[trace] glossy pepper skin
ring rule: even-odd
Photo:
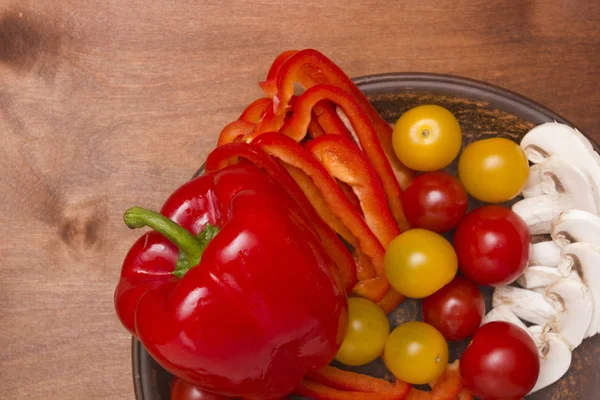
[[[279,399],[292,391],[308,372],[325,366],[333,359],[344,337],[347,324],[347,302],[345,293],[334,273],[334,268],[304,212],[286,192],[266,174],[252,164],[237,164],[187,182],[172,194],[160,212],[194,235],[198,235],[208,223],[221,229],[201,252],[201,261],[180,279],[172,274],[181,253],[176,245],[155,231],[144,234],[133,246],[126,257],[115,296],[117,314],[127,329],[142,342],[151,355],[168,371],[207,391],[242,399]],[[143,223],[129,221],[131,226],[140,227]],[[180,244],[181,251],[190,254]]]

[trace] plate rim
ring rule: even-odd
[[[571,122],[542,104],[517,93],[493,84],[478,80],[454,75],[422,72],[392,72],[359,76],[352,79],[361,90],[372,94],[384,92],[391,93],[390,86],[401,85],[405,91],[407,82],[411,85],[410,90],[432,92],[432,85],[447,92],[463,94],[466,98],[486,100],[491,105],[497,104],[504,105],[504,109],[512,104],[517,110],[533,111],[528,115],[537,114],[538,119],[554,120],[575,127]],[[141,378],[146,375],[145,370],[148,366],[144,366],[142,359],[144,355],[149,357],[138,340],[132,336],[132,347],[131,351],[134,394],[136,400],[149,400],[144,397],[144,386]],[[587,135],[583,133],[597,149],[599,145]],[[193,175],[197,176],[202,169],[202,167]],[[486,94],[485,98],[482,98],[482,94]]]

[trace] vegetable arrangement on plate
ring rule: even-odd
[[[175,190],[158,213],[135,206],[124,214],[129,228],[153,228],[138,239],[126,256],[115,296],[116,312],[126,328],[139,339],[157,362],[174,375],[171,399],[280,399],[290,395],[319,399],[517,399],[557,381],[569,368],[573,348],[600,330],[600,277],[594,262],[600,261],[600,222],[599,211],[600,158],[585,137],[570,127],[556,123],[540,125],[527,134],[519,144],[503,138],[480,140],[462,148],[461,126],[451,112],[437,105],[422,105],[404,113],[392,129],[341,69],[317,50],[287,51],[277,57],[261,87],[265,96],[253,102],[219,134],[218,144],[206,160],[205,173]],[[405,297],[422,299],[423,321],[407,321],[392,329],[386,315],[398,307]],[[391,381],[352,372],[328,364],[359,366],[380,358],[395,379]],[[448,341],[472,339],[460,360],[449,360]],[[479,285],[495,286],[493,308],[487,313]],[[490,204],[467,212],[468,196]],[[458,159],[457,177],[442,170]],[[508,208],[501,204],[521,195],[525,198]],[[300,95],[293,87],[298,84],[305,89]],[[411,386],[426,384],[430,391]]]

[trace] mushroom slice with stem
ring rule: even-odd
[[[530,167],[528,179],[525,186],[522,191],[522,194],[524,198],[539,196],[544,194],[542,187],[542,181],[541,168],[539,164],[535,164]]]
[[[555,243],[560,247],[565,247],[571,243],[580,242],[585,242],[600,246],[600,216],[583,210],[567,210],[554,219],[552,225],[552,237]]]
[[[560,256],[561,248],[556,244],[552,241],[545,241],[532,244],[529,262],[529,265],[540,265],[554,267],[558,266],[560,260]]]
[[[505,305],[501,305],[494,308],[483,317],[481,325],[491,322],[495,321],[499,321],[508,322],[513,324],[525,330],[529,333],[527,326],[514,314],[509,306]]]
[[[590,291],[593,298],[594,306],[591,322],[587,331],[585,337],[590,337],[600,332],[600,246],[588,243],[573,243],[564,247],[562,251],[562,259],[558,269],[561,274],[577,273]]]
[[[572,353],[568,343],[558,334],[540,326],[532,326],[527,329],[538,348],[540,359],[540,371],[537,382],[534,387],[529,393],[530,394],[550,385],[562,377],[568,370],[570,366],[572,358]]]
[[[494,309],[502,306],[508,306],[517,317],[528,322],[540,325],[548,325],[554,328],[559,328],[562,324],[562,320],[564,308],[562,303],[554,298],[547,299],[544,293],[521,288],[514,286],[504,286],[495,288],[492,300],[492,305]]]
[[[540,163],[553,156],[557,156],[568,164],[573,165],[581,169],[584,174],[589,178],[595,198],[596,204],[600,209],[600,200],[597,189],[600,188],[600,167],[598,163],[600,157],[593,151],[593,147],[589,141],[579,132],[567,125],[555,122],[538,125],[528,132],[521,141],[520,145],[525,152],[528,159],[535,164]]]
[[[512,209],[526,221],[531,234],[546,234],[551,232],[553,219],[566,210],[577,209],[585,210],[593,213],[597,212],[595,199],[588,179],[580,169],[556,157],[550,157],[541,164],[542,174],[542,188],[544,195],[524,199],[514,204]]]
[[[543,292],[510,286],[496,288],[493,295],[493,307],[504,305],[509,306],[515,315],[524,320],[538,325],[550,327],[554,331],[560,333],[573,350],[579,345],[585,336],[590,325],[594,308],[593,298],[587,287],[580,281],[567,278],[560,278],[546,288]]]
[[[586,336],[589,327],[591,323],[594,310],[594,299],[586,285],[580,281],[566,278],[562,278],[551,285],[547,287],[545,297],[556,300],[563,305],[562,319],[562,324],[559,329],[555,329],[569,344],[571,349],[578,347]]]
[[[566,277],[573,279],[579,280],[579,277],[576,272],[567,272],[565,276],[557,267],[539,266],[529,266],[520,277],[515,281],[522,287],[528,289],[544,287],[544,288],[552,284],[561,278]]]

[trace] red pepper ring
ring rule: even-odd
[[[348,294],[356,284],[356,269],[353,258],[346,247],[329,227],[317,214],[308,199],[294,180],[283,167],[259,148],[246,143],[231,143],[217,148],[210,153],[206,160],[205,169],[208,173],[217,171],[228,165],[231,161],[241,157],[255,164],[266,172],[282,186],[286,189],[299,206],[307,213],[316,230],[325,250],[336,266],[340,281]]]
[[[263,91],[268,97],[273,98],[277,93],[277,78],[279,71],[281,67],[290,57],[298,52],[298,50],[288,50],[283,52],[276,57],[269,70],[265,81],[259,83],[259,85]]]
[[[311,114],[315,105],[323,100],[329,100],[341,107],[347,116],[360,142],[361,146],[380,178],[384,188],[391,211],[398,225],[402,231],[409,229],[409,225],[404,214],[401,201],[402,193],[397,179],[390,165],[375,131],[363,109],[349,93],[337,87],[329,85],[316,85],[307,90],[297,99],[292,116],[287,124],[279,131],[299,142],[305,137],[311,118]]]
[[[224,127],[220,134],[218,139],[217,146],[221,146],[225,144],[230,143],[241,141],[256,130],[256,125],[250,122],[245,121],[241,120],[237,120],[230,123]]]
[[[302,170],[309,175],[322,194],[330,209],[344,224],[358,241],[359,247],[372,261],[380,282],[378,293],[367,293],[363,291],[356,293],[362,296],[377,302],[381,300],[389,288],[383,264],[383,259],[385,252],[382,245],[370,229],[364,219],[353,206],[339,187],[334,179],[311,153],[293,140],[276,132],[268,132],[255,139],[251,144],[261,147],[266,153],[279,159],[284,162]]]
[[[380,180],[369,161],[352,140],[346,137],[334,135],[326,135],[306,143],[305,147],[316,157],[332,176],[349,185],[358,198],[364,215],[365,220],[382,245],[386,248],[392,240],[398,236],[400,232],[393,217],[390,212],[385,193]]]
[[[269,98],[259,98],[248,105],[239,117],[238,120],[249,122],[254,124],[258,124],[262,119],[266,112],[270,109],[272,109],[272,100]]]
[[[396,156],[392,146],[392,128],[381,116],[367,98],[350,78],[343,72],[341,68],[319,51],[312,49],[304,49],[304,50],[285,53],[288,57],[283,63],[278,59],[277,74],[277,89],[273,90],[272,85],[268,85],[269,90],[264,90],[265,95],[274,99],[277,113],[281,113],[288,108],[290,99],[294,92],[294,83],[298,83],[307,89],[317,84],[322,83],[330,84],[345,90],[356,100],[367,115],[378,136],[386,155],[390,162],[401,188],[405,189],[415,176],[413,171],[409,169],[400,162]]]

